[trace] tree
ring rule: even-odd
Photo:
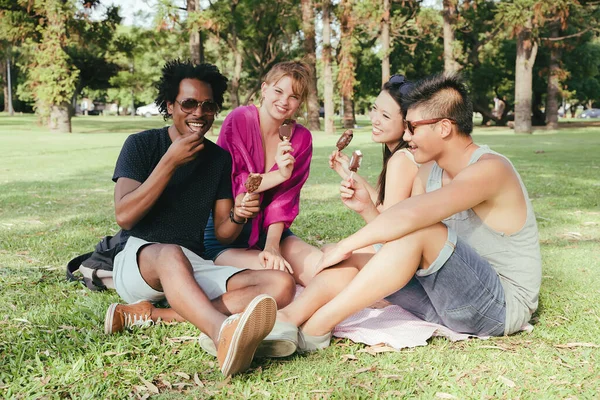
[[[559,21],[564,26],[572,8],[579,6],[579,2],[575,0],[557,0],[550,2],[539,0],[515,0],[511,2],[501,2],[498,6],[500,11],[499,16],[505,19],[505,24],[510,27],[517,40],[517,52],[515,74],[515,133],[532,133],[532,114],[537,119],[544,119],[538,107],[531,107],[535,103],[541,103],[541,94],[532,99],[532,93],[533,69],[539,47],[539,43],[543,38],[544,29]],[[558,53],[554,52],[555,65],[558,61]],[[557,106],[551,105],[552,113],[556,112]],[[551,40],[560,40],[555,37]],[[556,64],[553,71],[556,72]]]
[[[204,48],[204,40],[202,30],[192,24],[191,23],[189,34],[189,43],[191,59],[195,64],[205,63]],[[187,7],[188,17],[195,12],[201,12],[200,0],[187,0]]]
[[[354,87],[356,82],[355,75],[355,67],[356,61],[353,52],[353,40],[352,36],[354,31],[355,21],[352,11],[352,0],[342,0],[339,5],[340,9],[340,24],[341,36],[339,45],[338,58],[339,71],[338,74],[338,82],[342,99],[343,107],[343,128],[353,128],[355,124],[353,97],[354,97]]]
[[[598,26],[598,19],[600,15],[600,8],[596,2],[565,1],[561,4],[557,4],[554,14],[548,16],[549,21],[546,27],[550,37],[542,37],[542,41],[550,51],[546,95],[545,120],[547,129],[556,129],[558,125],[559,98],[565,94],[561,87],[561,82],[565,81],[569,75],[569,70],[563,68],[564,64],[562,56],[565,49],[571,50],[580,46],[594,37],[591,33],[592,29]],[[580,74],[578,78],[584,78]]]
[[[536,0],[516,0],[512,2],[501,2],[499,5],[500,12],[499,16],[504,19],[504,23],[509,26],[517,41],[517,47],[515,69],[515,116],[514,127],[515,133],[532,133],[532,127],[531,119],[532,111],[532,92],[533,68],[538,50],[538,43],[537,34],[538,22],[534,25],[534,10],[538,6]]]
[[[233,1],[223,0],[219,0],[211,2],[209,7],[199,15],[194,23],[202,27],[217,38],[222,46],[221,54],[229,53],[233,59],[230,64],[233,74],[230,80],[232,106],[239,104],[247,104],[259,92],[262,79],[268,70],[276,63],[285,58],[290,59],[295,57],[299,52],[296,44],[299,38],[300,19],[298,13],[300,6],[299,0],[282,0],[275,2],[265,2],[258,0]],[[246,98],[241,100],[238,89],[243,85],[247,88]]]
[[[73,65],[79,73],[75,89],[71,101],[71,112],[75,112],[77,105],[77,99],[84,89],[93,90],[104,90],[110,88],[110,79],[118,73],[119,69],[118,65],[108,60],[109,49],[121,20],[118,7],[109,7],[103,19],[97,21],[90,18],[87,12],[95,5],[87,1],[84,11],[77,13],[74,18],[67,21],[67,29],[69,33],[69,44],[64,49]]]
[[[308,88],[307,108],[308,110],[308,124],[310,130],[320,130],[319,110],[319,106],[317,88],[316,59],[316,46],[315,19],[314,8],[312,0],[301,0],[302,12],[302,25],[304,36],[304,48],[306,61],[311,69],[311,77]]]
[[[26,38],[35,38],[39,35],[36,30],[36,21],[40,16],[32,9],[16,2],[0,2],[0,60],[2,75],[3,92],[4,102],[4,110],[12,114],[14,110],[13,103],[13,89],[15,80],[14,71],[14,61],[15,55],[19,51],[15,51],[23,42]]]
[[[37,46],[38,52],[29,76],[32,85],[36,103],[37,111],[43,120],[47,118],[49,127],[53,131],[71,133],[71,117],[69,111],[70,101],[74,93],[79,73],[70,59],[64,48],[68,40],[66,29],[67,20],[73,16],[75,6],[71,2],[59,0],[46,0],[36,4],[44,8],[46,19],[46,24],[43,29],[41,42]]]
[[[455,27],[457,19],[457,0],[443,0],[443,28],[444,50],[444,72],[447,74],[455,74],[461,68],[455,58]]]
[[[558,129],[558,115],[560,86],[560,77],[561,71],[560,67],[561,49],[559,45],[554,42],[549,42],[550,52],[550,62],[548,76],[546,107],[545,111],[546,115],[546,127],[549,129]],[[556,39],[559,35],[560,24],[560,20],[557,19],[550,24],[550,38]]]
[[[589,108],[595,103],[600,103],[600,44],[597,40],[591,41],[592,34],[588,39],[577,45],[569,48],[569,57],[563,58],[564,69],[569,72],[564,81],[562,87],[563,96],[570,105],[571,114],[574,118],[577,107],[582,104]]]
[[[474,110],[483,116],[482,124],[486,125],[492,121],[499,125],[506,125],[508,119],[507,115],[512,106],[514,87],[514,76],[515,52],[513,42],[508,40],[502,19],[498,18],[497,2],[486,0],[471,0],[462,2],[456,25],[456,41],[463,46],[455,60],[460,63],[461,73],[470,83]],[[498,109],[492,110],[490,105],[499,103],[504,105],[502,112],[498,114]]]
[[[324,108],[325,130],[326,134],[334,134],[335,132],[334,116],[335,112],[334,108],[333,89],[332,58],[331,33],[331,0],[322,0],[322,20],[323,30],[322,34],[323,42],[322,57],[324,84]]]
[[[372,102],[371,97],[377,95],[382,85],[388,81],[392,73],[392,64],[391,59],[393,44],[398,38],[402,41],[402,49],[406,44],[407,37],[413,29],[413,24],[409,21],[414,18],[418,10],[418,2],[409,0],[400,2],[388,0],[361,0],[354,2],[352,12],[356,22],[353,34],[355,45],[354,55],[357,61],[355,69],[355,75],[360,84],[355,86],[355,98],[360,99],[359,103]],[[374,75],[372,69],[379,70],[379,74]],[[410,37],[409,41],[418,39]],[[398,71],[397,66],[394,72]],[[401,68],[405,67],[404,63]]]
[[[381,69],[382,81],[382,85],[389,81],[390,77],[390,17],[390,0],[383,0],[383,11],[381,19],[381,32],[380,39],[382,50],[382,62]]]
[[[538,49],[538,45],[533,36],[533,16],[529,16],[521,28],[517,28],[517,55],[515,71],[515,123],[514,128],[516,133],[532,133],[531,117],[532,107],[532,73],[534,64]]]

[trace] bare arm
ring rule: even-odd
[[[376,218],[366,226],[346,239],[342,240],[339,244],[343,252],[349,252],[375,243],[395,240],[417,230],[434,224],[458,212],[472,208],[483,202],[493,200],[500,191],[511,172],[502,161],[495,159],[481,160],[475,164],[468,167],[461,172],[447,185],[438,190],[409,198],[391,207]]]
[[[267,269],[277,269],[291,273],[293,273],[293,270],[289,263],[282,257],[280,250],[280,243],[282,234],[285,226],[283,222],[279,222],[269,225],[264,250],[259,253],[259,261],[262,266]]]
[[[341,183],[340,191],[342,201],[350,208],[359,213],[366,223],[370,223],[382,212],[386,209],[410,196],[413,184],[418,171],[418,166],[402,153],[396,153],[393,157],[388,160],[388,166],[386,176],[386,187],[384,203],[377,206],[378,194],[362,177],[354,176],[354,182],[347,179]]]
[[[232,199],[221,199],[216,201],[213,211],[213,218],[215,226],[215,235],[219,241],[224,244],[232,243],[238,236],[243,228],[244,222],[249,218],[255,217],[259,210],[259,194],[250,194],[245,198],[246,193],[239,193],[234,202]],[[233,206],[234,213],[233,218],[238,224],[231,221],[230,214]]]
[[[268,190],[288,180],[291,176],[293,171],[295,160],[291,153],[293,149],[290,142],[286,140],[279,142],[277,148],[277,152],[275,157],[275,161],[278,166],[278,170],[272,171],[262,174],[262,178],[263,178],[259,187],[254,193],[260,193]]]

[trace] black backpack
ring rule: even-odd
[[[72,281],[79,281],[85,284],[90,290],[97,291],[102,291],[108,289],[114,289],[113,276],[112,278],[113,262],[116,255],[120,250],[121,230],[113,236],[106,236],[97,244],[94,251],[80,255],[72,259],[67,265],[66,274],[67,280]],[[73,275],[78,271],[81,273],[81,277]]]

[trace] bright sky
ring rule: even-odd
[[[99,17],[105,12],[105,6],[114,4],[121,6],[121,15],[124,19],[122,24],[127,25],[149,26],[152,22],[150,17],[148,18],[141,15],[135,15],[140,12],[153,14],[157,0],[101,0],[101,6],[93,14]],[[425,0],[422,5],[426,6],[440,8],[441,6],[441,0]],[[185,4],[185,0],[178,0],[176,1]]]
[[[120,5],[120,13],[123,18],[123,25],[132,25],[147,26],[151,24],[151,17],[149,18],[144,17],[140,12],[153,14],[154,8],[157,2],[156,0],[102,0],[98,9],[94,11],[93,15],[97,15],[99,17],[105,12],[106,6],[115,5]]]

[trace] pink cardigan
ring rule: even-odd
[[[266,233],[269,226],[274,223],[284,222],[285,228],[289,228],[299,212],[300,192],[309,175],[310,162],[312,157],[312,137],[310,131],[300,124],[296,124],[292,132],[291,143],[294,150],[292,154],[295,158],[294,169],[291,176],[288,180],[273,188],[261,193],[261,211],[252,221],[252,231],[249,241],[249,247],[255,246],[261,233]],[[250,173],[265,173],[265,156],[260,129],[258,109],[252,104],[251,106],[241,106],[233,110],[225,119],[220,131],[217,144],[231,154],[233,160],[232,171],[232,188],[234,199],[239,193],[246,192],[244,184]],[[276,163],[269,172],[279,168]]]

